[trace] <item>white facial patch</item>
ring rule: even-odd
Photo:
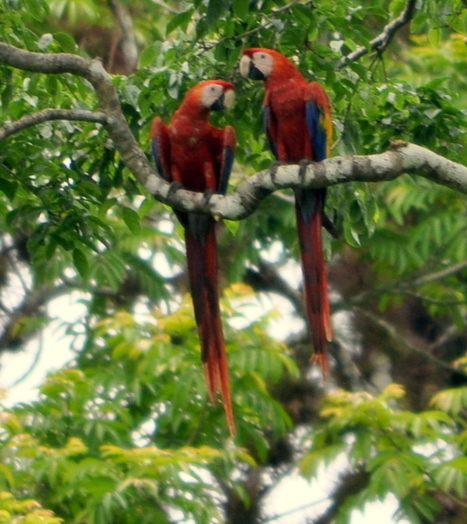
[[[269,54],[265,52],[259,51],[253,54],[253,61],[256,68],[263,74],[266,79],[271,75],[273,68],[273,57]]]
[[[226,110],[230,110],[233,107],[235,99],[235,94],[233,90],[229,89],[225,91],[224,98],[224,106]]]
[[[217,84],[209,84],[204,87],[202,93],[201,102],[203,106],[209,109],[213,106],[218,99],[222,96],[223,92],[223,87]]]
[[[240,72],[243,77],[248,78],[249,75],[250,65],[252,61],[250,57],[243,55],[241,59],[239,64],[239,68]]]

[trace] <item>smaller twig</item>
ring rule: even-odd
[[[465,305],[467,302],[466,300],[451,300],[435,299],[419,293],[408,291],[401,290],[399,293],[393,293],[396,294],[403,294],[409,297],[414,298],[423,302],[435,305],[450,306],[456,306]]]
[[[363,308],[357,307],[356,309],[363,315],[385,330],[388,335],[394,340],[405,347],[409,350],[423,357],[433,363],[437,366],[451,373],[455,373],[464,377],[467,378],[467,373],[460,368],[455,367],[438,358],[400,335],[395,327],[384,319]]]
[[[345,305],[339,303],[335,305],[334,309],[346,309],[353,305],[357,306],[362,304],[371,298],[385,294],[398,295],[402,294],[415,297],[435,303],[439,303],[445,305],[460,305],[465,301],[437,301],[411,291],[414,287],[437,281],[457,273],[467,268],[467,260],[465,260],[441,270],[423,275],[419,277],[410,276],[398,280],[394,280],[383,286],[365,291],[358,294],[346,302]]]
[[[266,518],[263,522],[272,522],[279,519],[297,512],[320,504],[329,500],[329,497],[324,497],[326,498],[319,499],[309,503],[293,508],[282,513],[271,516]]]
[[[429,347],[429,350],[435,353],[439,348],[453,339],[459,335],[459,331],[455,324],[448,326],[448,328],[439,336],[437,338]]]
[[[461,271],[467,267],[467,259],[458,263],[441,270],[421,277],[412,282],[412,285],[420,285],[433,282],[452,275]]]
[[[412,19],[415,11],[417,0],[408,0],[403,10],[400,15],[385,26],[382,32],[369,43],[369,47],[360,47],[340,60],[338,64],[338,68],[342,68],[350,62],[356,61],[366,54],[371,50],[375,50],[379,53],[382,53],[389,45],[397,31]]]
[[[0,140],[29,127],[48,121],[55,120],[72,120],[93,122],[105,125],[107,122],[107,117],[104,113],[85,110],[72,110],[48,108],[32,114],[27,115],[13,122],[7,124],[0,128]]]
[[[467,509],[467,503],[461,499],[457,497],[451,493],[447,491],[443,490],[443,494],[444,494],[457,504],[465,509]]]
[[[226,41],[233,41],[237,40],[244,41],[245,38],[257,33],[262,30],[272,28],[274,24],[273,20],[265,23],[260,23],[252,29],[240,34],[232,36],[227,36],[208,44],[206,42],[199,53],[200,54],[212,49],[222,43]],[[300,2],[297,0],[292,0],[291,2],[274,10],[271,12],[275,15],[285,12],[292,8]],[[314,0],[308,0],[300,4],[303,6],[313,5]]]

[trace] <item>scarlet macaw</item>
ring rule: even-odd
[[[169,125],[165,125],[159,116],[154,119],[151,126],[152,148],[159,174],[166,180],[193,191],[225,193],[232,168],[236,139],[235,131],[230,125],[220,130],[209,123],[210,111],[230,108],[234,100],[233,84],[222,80],[207,80],[199,83],[187,93],[182,103],[174,114]],[[174,211],[184,228],[188,271],[191,293],[202,353],[208,392],[211,400],[215,399],[216,392],[220,391],[228,424],[231,434],[236,433],[231,401],[227,360],[219,305],[218,260],[215,232],[215,220],[210,216]]]
[[[263,106],[263,122],[270,148],[278,160],[290,163],[298,163],[304,159],[320,161],[329,155],[332,136],[331,104],[323,87],[316,82],[308,83],[292,61],[276,51],[264,48],[251,48],[244,51],[240,63],[241,75],[256,80],[263,80],[266,90]],[[326,268],[324,261],[322,241],[322,226],[327,227],[334,234],[334,229],[324,211],[326,188],[318,189],[303,189],[299,188],[295,190],[296,213],[297,225],[304,282],[304,295],[309,327],[315,352],[313,359],[318,359],[325,379],[328,373],[326,350],[327,341],[332,340],[332,333]]]

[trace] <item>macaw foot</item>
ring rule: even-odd
[[[311,161],[313,160],[306,159],[302,159],[299,163],[299,177],[302,181],[305,179],[306,171],[309,165],[315,162]]]
[[[181,182],[177,181],[172,181],[170,184],[169,191],[168,189],[167,197],[170,197],[177,191],[184,188]]]
[[[273,181],[274,181],[275,177],[276,177],[277,171],[281,166],[287,165],[287,162],[278,160],[277,160],[273,162],[270,167],[270,174]]]
[[[216,192],[214,189],[207,189],[203,194],[203,203],[206,205],[208,205],[211,198]]]

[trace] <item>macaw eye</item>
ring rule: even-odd
[[[265,53],[261,53],[260,56],[261,59],[265,59],[266,58],[266,54]]]

